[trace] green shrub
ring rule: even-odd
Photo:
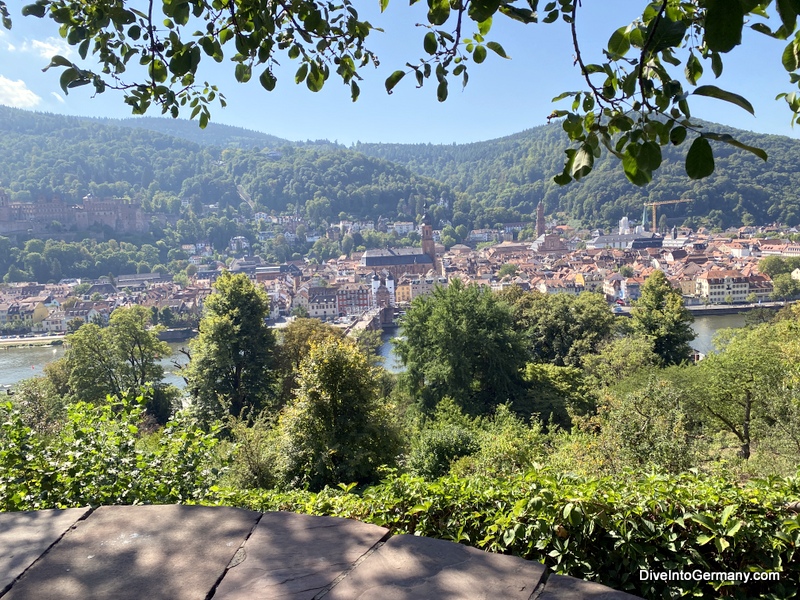
[[[800,594],[800,562],[795,554],[800,543],[800,516],[785,507],[787,500],[796,500],[800,491],[797,478],[754,481],[744,487],[729,480],[688,473],[677,476],[616,476],[612,478],[569,477],[542,472],[502,479],[448,477],[431,482],[409,476],[393,477],[356,495],[349,486],[318,492],[231,491],[219,493],[218,502],[262,510],[281,510],[354,518],[387,527],[394,532],[430,536],[467,544],[493,552],[512,554],[548,564],[558,573],[594,581],[647,598],[672,598],[677,596],[794,599]],[[652,571],[749,572],[778,571],[781,581],[731,585],[702,581],[672,582],[639,580],[639,569]]]
[[[526,472],[546,459],[547,435],[542,432],[542,423],[533,418],[529,425],[511,411],[509,406],[501,405],[490,419],[483,419],[481,430],[477,438],[479,447],[478,451],[455,462],[452,469],[454,474],[465,476],[479,475],[497,477],[507,477]]]
[[[156,434],[144,438],[139,431],[145,412],[146,397],[140,397],[134,402],[123,396],[122,400],[111,397],[103,406],[79,402],[68,407],[67,420],[55,435],[45,436],[26,425],[20,413],[9,402],[0,407],[0,510],[32,510],[108,504],[195,502],[205,497],[218,475],[213,449],[216,443],[213,433],[206,433],[185,416],[179,415]]]
[[[412,447],[407,460],[407,466],[411,472],[429,479],[434,479],[446,474],[449,470],[452,462],[458,458],[470,455],[478,450],[479,446],[475,432],[471,430],[455,424],[448,424],[441,427],[427,429],[423,429],[412,443]]]

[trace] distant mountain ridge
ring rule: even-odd
[[[119,126],[119,121],[90,119],[26,111],[0,106],[0,187],[8,190],[13,201],[40,201],[57,195],[68,201],[77,201],[90,192],[99,197],[129,196],[141,200],[146,209],[174,211],[185,201],[199,213],[204,205],[238,208],[242,201],[236,187],[241,185],[261,210],[281,212],[290,204],[302,208],[313,221],[334,220],[342,212],[360,217],[395,217],[404,210],[412,210],[405,218],[412,218],[427,199],[446,198],[451,204],[455,198],[446,186],[411,172],[405,167],[323,142],[293,145],[272,136],[253,136],[246,142],[241,130],[222,126],[211,134],[231,146],[198,144],[176,135],[155,132],[147,128]],[[279,140],[282,144],[263,146],[255,141]],[[167,131],[185,131],[185,123],[180,123]]]
[[[126,119],[89,118],[89,120],[121,127],[146,130],[183,139],[204,146],[234,147],[247,148],[278,147],[296,144],[288,140],[254,130],[211,122],[204,130],[200,128],[197,121],[192,121],[184,119],[173,119],[169,117],[133,117]]]
[[[498,139],[460,145],[404,144],[359,144],[348,148],[329,142],[293,142],[263,133],[214,123],[201,131],[196,122],[157,118],[118,119],[91,119],[30,112],[0,106],[0,185],[19,199],[35,199],[54,194],[76,199],[89,192],[101,195],[128,195],[153,200],[160,194],[172,202],[239,204],[236,186],[242,184],[261,208],[281,212],[290,204],[299,207],[315,204],[314,215],[332,221],[342,212],[356,217],[416,219],[424,202],[434,206],[434,218],[471,227],[492,227],[498,223],[532,220],[538,202],[544,202],[548,216],[557,213],[576,224],[611,227],[624,215],[637,223],[645,201],[692,198],[694,203],[671,206],[660,212],[672,223],[704,224],[715,227],[777,221],[800,226],[800,142],[787,137],[757,134],[706,123],[707,128],[733,135],[745,143],[766,149],[771,159],[766,164],[752,154],[724,144],[715,143],[716,171],[710,178],[690,181],[683,170],[686,148],[664,147],[662,166],[649,185],[639,188],[627,182],[618,161],[604,156],[587,179],[561,188],[551,180],[562,168],[564,152],[570,145],[559,123],[540,126]]]
[[[637,221],[645,201],[693,198],[695,202],[667,208],[664,212],[674,222],[686,221],[722,227],[744,223],[765,223],[779,221],[792,225],[800,225],[800,201],[797,194],[800,184],[800,141],[782,136],[758,134],[711,123],[702,123],[708,130],[732,135],[744,143],[765,149],[770,157],[766,164],[750,153],[722,143],[714,143],[716,170],[712,176],[698,181],[690,180],[683,170],[688,143],[679,148],[668,146],[662,149],[664,161],[650,184],[640,188],[628,182],[618,161],[606,153],[596,162],[593,173],[584,180],[560,188],[551,179],[563,168],[564,152],[570,144],[559,123],[551,123],[498,139],[462,145],[398,144],[357,144],[355,149],[366,154],[405,165],[413,172],[436,178],[462,195],[462,202],[454,207],[454,220],[460,220],[460,213],[475,212],[475,203],[484,208],[481,220],[484,225],[509,220],[512,214],[531,215],[540,201],[544,201],[547,214],[559,212],[588,224],[612,226],[625,214]]]

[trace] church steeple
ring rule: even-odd
[[[546,231],[544,211],[544,206],[541,200],[537,207],[536,233],[537,237],[544,235]]]
[[[436,260],[435,249],[435,243],[433,239],[433,230],[432,219],[429,213],[427,203],[424,206],[424,211],[421,223],[421,245],[423,253],[429,256],[435,264]]]

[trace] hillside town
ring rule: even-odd
[[[536,238],[532,242],[515,239],[520,231],[535,224],[510,223],[499,229],[469,231],[464,242],[445,248],[426,211],[418,228],[414,223],[389,223],[382,226],[403,236],[416,231],[420,240],[420,247],[359,250],[317,264],[304,259],[271,265],[250,252],[250,242],[241,236],[230,239],[227,261],[214,260],[211,246],[203,241],[181,247],[196,268],[190,280],[176,283],[170,274],[139,273],[86,281],[64,279],[57,283],[21,282],[0,286],[0,325],[4,333],[63,334],[83,322],[106,322],[114,308],[136,304],[151,308],[164,325],[196,325],[215,279],[223,269],[243,273],[266,290],[271,299],[271,321],[298,315],[346,324],[374,308],[400,308],[454,279],[500,290],[512,285],[546,294],[578,294],[584,291],[601,292],[611,305],[627,305],[638,298],[641,286],[653,271],[662,270],[675,288],[681,291],[686,305],[752,304],[777,298],[772,279],[757,268],[760,259],[767,256],[800,257],[800,244],[788,240],[793,231],[776,227],[744,227],[719,233],[675,228],[663,236],[630,227],[627,217],[620,220],[618,232],[582,232],[554,223],[546,223],[541,206],[535,223]],[[373,222],[345,221],[327,229],[326,235],[333,238],[376,227]],[[273,217],[262,214],[254,217],[272,222],[289,239],[305,221],[296,217]],[[790,275],[800,281],[800,268]]]

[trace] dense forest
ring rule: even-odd
[[[238,207],[242,201],[237,185],[253,200],[257,209],[279,212],[298,208],[314,221],[334,221],[342,212],[354,217],[415,219],[425,201],[436,204],[434,217],[467,227],[491,227],[503,222],[529,220],[541,200],[548,212],[587,226],[613,226],[624,214],[637,221],[644,201],[692,198],[694,203],[664,208],[670,223],[719,227],[777,222],[800,225],[800,202],[796,194],[800,179],[795,167],[800,163],[800,143],[787,137],[761,135],[706,123],[710,130],[731,134],[745,143],[763,148],[771,157],[765,164],[748,152],[718,143],[715,174],[700,181],[687,180],[683,166],[685,148],[664,148],[664,163],[651,184],[640,188],[628,183],[617,160],[603,156],[588,179],[561,188],[551,180],[561,169],[568,141],[558,122],[496,140],[462,145],[398,144],[358,144],[350,148],[323,141],[298,143],[239,128],[214,125],[204,132],[189,122],[160,119],[96,120],[27,112],[0,106],[0,187],[9,189],[13,200],[31,201],[57,194],[72,202],[90,192],[100,196],[131,196],[143,201],[145,208],[177,213],[182,200],[189,200],[198,213],[202,204]]]
[[[547,214],[561,212],[586,224],[612,225],[623,216],[639,218],[643,202],[693,197],[695,203],[665,208],[664,214],[681,222],[691,216],[696,224],[704,221],[713,227],[779,221],[792,225],[800,224],[800,205],[795,192],[800,176],[796,168],[800,160],[800,143],[787,137],[757,134],[705,122],[707,130],[731,134],[742,142],[762,148],[769,154],[766,164],[748,152],[720,143],[715,147],[716,169],[713,175],[700,181],[688,181],[684,169],[686,143],[677,149],[670,147],[664,149],[664,162],[650,185],[638,187],[628,182],[618,161],[606,155],[596,163],[591,177],[562,188],[552,182],[552,177],[561,171],[568,139],[557,122],[496,140],[460,145],[357,144],[357,151],[409,166],[413,172],[437,178],[462,195],[453,221],[459,221],[461,214],[484,214],[484,224],[493,223],[493,215],[506,216],[508,210],[523,215],[532,213],[539,201],[544,201]]]
[[[288,145],[252,148],[226,148],[200,145],[182,138],[137,128],[121,127],[93,120],[28,112],[0,106],[0,188],[8,188],[12,200],[33,201],[58,195],[67,201],[77,201],[89,192],[99,196],[128,196],[142,200],[144,207],[178,213],[181,200],[189,200],[198,215],[204,203],[237,208],[243,200],[236,189],[239,184],[252,199],[256,209],[281,212],[290,204],[308,211],[310,220],[333,219],[341,212],[364,217],[395,216],[411,201],[414,212],[427,198],[455,200],[447,187],[435,181],[411,173],[407,168],[351,151],[323,144]],[[218,137],[227,144],[232,139],[240,139],[238,132],[232,137]]]

